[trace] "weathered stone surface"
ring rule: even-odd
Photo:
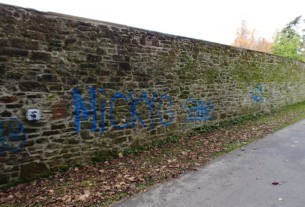
[[[49,172],[49,170],[46,164],[42,163],[32,162],[33,163],[24,164],[26,165],[21,165],[20,177],[21,179],[26,181],[31,180],[38,177],[47,175]]]
[[[22,49],[5,48],[4,48],[0,48],[0,55],[2,55],[14,57],[27,57],[29,55],[29,51]]]
[[[1,175],[0,178],[0,185],[7,184],[9,181],[9,176]]]
[[[100,62],[102,59],[102,57],[97,55],[89,54],[87,56],[87,61],[90,62]]]
[[[19,88],[21,91],[25,91],[40,92],[47,92],[47,88],[45,84],[44,83],[40,83],[33,81],[30,81],[26,82],[19,82]]]
[[[1,113],[0,114],[1,117],[11,117],[12,115],[12,113],[6,110]]]
[[[121,63],[119,63],[119,69],[126,70],[130,70],[131,68],[130,64],[125,62]]]
[[[1,97],[0,98],[0,103],[13,103],[17,101],[18,100],[16,96],[3,96]]]
[[[63,129],[67,127],[63,124],[52,124],[51,126],[51,130]]]
[[[23,39],[15,38],[10,41],[11,46],[15,48],[22,49],[37,50],[38,48],[38,43],[37,41],[33,41],[29,39]]]
[[[49,53],[43,52],[39,52],[33,51],[31,54],[31,55],[30,59],[34,61],[47,62],[49,62],[51,59],[51,55]]]
[[[110,149],[103,149],[105,150],[101,150],[96,152],[94,158],[93,156],[93,161],[103,161],[108,160],[112,158],[114,158],[118,156],[118,152],[116,150]]]
[[[10,72],[8,73],[7,74],[7,79],[10,80],[18,80],[16,81],[20,80],[23,75],[18,73]]]
[[[7,108],[9,109],[20,108],[24,105],[22,104],[7,104],[6,107]]]
[[[59,134],[59,131],[53,130],[55,131],[44,131],[42,135],[43,136],[47,136]]]
[[[6,68],[5,64],[0,64],[0,76],[5,74],[6,72]]]
[[[40,82],[57,82],[58,80],[57,76],[52,74],[42,74],[44,75],[40,75],[37,77],[37,81]]]
[[[59,103],[57,104],[52,106],[52,117],[53,119],[57,119],[66,118],[68,116],[67,107],[65,104]]]

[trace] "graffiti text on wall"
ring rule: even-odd
[[[263,91],[262,88],[262,84],[260,83],[258,83],[250,93],[250,95],[253,101],[259,103],[264,101],[264,99],[262,95]]]
[[[19,152],[23,146],[26,140],[26,137],[23,125],[15,118],[6,118],[8,119],[0,120],[0,156],[3,155],[7,152],[11,152],[16,153],[14,152]]]
[[[212,117],[212,112],[214,112],[214,103],[210,101],[203,101],[199,99],[194,99],[190,98],[186,100],[185,106],[187,113],[186,121],[188,122],[191,121],[207,121],[211,119]]]
[[[146,104],[149,110],[150,118],[150,127],[154,129],[154,107],[157,96],[157,94],[153,92],[151,100],[146,92],[142,92],[142,96],[135,98],[132,91],[131,91],[126,95],[120,92],[116,92],[112,97],[110,101],[109,119],[110,119],[111,126],[117,129],[134,128],[138,122],[140,124],[144,127],[148,127],[144,122],[140,114],[137,110],[137,106],[141,103]],[[100,103],[101,124],[99,122],[100,132],[104,134],[105,127],[106,100],[102,100],[98,104],[96,98],[96,91],[92,86],[89,90],[90,94],[90,103],[87,107],[78,89],[74,88],[73,90],[73,94],[75,110],[75,117],[76,131],[80,133],[81,127],[81,113],[84,119],[89,120],[89,114],[92,114],[91,122],[92,122],[91,128],[92,132],[97,130],[97,108]],[[174,111],[170,109],[163,110],[165,105],[169,108],[173,107],[172,106],[172,101],[170,95],[164,94],[159,96],[158,107],[157,107],[159,119],[160,123],[165,126],[168,126],[172,124],[174,119]],[[118,100],[123,100],[129,108],[130,120],[128,121],[124,119],[124,124],[118,123],[116,121],[114,112],[115,108],[115,102]],[[104,93],[104,89],[100,87],[99,92],[102,96]],[[167,117],[166,119],[163,117]]]

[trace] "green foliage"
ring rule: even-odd
[[[108,149],[110,150],[103,149],[105,150],[101,150],[95,153],[94,157],[92,159],[93,162],[100,162],[110,160],[118,157],[118,151],[116,150]]]
[[[224,128],[224,129],[232,127],[232,126],[244,124],[245,122],[252,121],[256,120],[265,115],[267,115],[266,113],[260,112],[262,113],[253,114],[249,114],[238,117],[232,119],[226,120],[221,122],[216,125],[204,126],[193,129],[201,133],[205,132],[209,132],[214,131],[220,128]]]
[[[300,23],[301,17],[302,16],[298,16],[294,20],[287,24],[287,26],[281,30],[282,31],[277,32],[274,44],[272,50],[273,54],[291,58],[296,60],[305,61],[304,44],[304,35],[300,34],[299,30],[298,32],[298,27]]]
[[[291,37],[288,36],[290,35],[285,34],[281,34],[281,32],[278,32],[276,36],[275,42],[273,46],[272,52],[273,54],[282,56],[287,57],[298,60],[305,61],[305,57],[299,52],[301,48],[302,44],[302,42],[297,34]]]
[[[161,147],[167,144],[176,143],[180,142],[179,141],[179,137],[177,136],[171,136],[163,139],[157,140],[156,140],[150,144],[148,144],[141,146],[136,147],[124,150],[123,154],[126,155],[133,154],[137,154],[143,151],[149,150],[156,147]]]

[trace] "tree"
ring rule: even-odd
[[[305,41],[304,28],[301,32],[299,29],[300,24],[301,20],[301,16],[298,16],[293,20],[286,25],[282,30],[276,33],[276,36],[274,44],[272,48],[272,52],[273,54],[291,58],[298,60],[305,61],[305,45],[304,39]]]
[[[250,31],[247,26],[245,20],[243,20],[240,28],[238,28],[236,33],[236,37],[233,43],[232,42],[232,46],[234,46],[247,49],[252,49],[254,41],[255,41],[254,34],[255,30]]]
[[[259,52],[271,53],[272,51],[273,42],[271,42],[265,39],[265,38],[260,37],[256,40],[254,50],[261,51]]]
[[[269,41],[264,38],[260,37],[256,37],[256,33],[254,28],[252,31],[249,29],[248,28],[245,21],[243,20],[240,28],[238,28],[236,33],[236,37],[233,43],[232,42],[232,46],[248,49],[264,52],[269,53],[271,53],[271,51],[273,43]]]

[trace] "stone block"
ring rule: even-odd
[[[6,48],[0,48],[0,55],[2,55],[14,57],[27,57],[29,55],[29,51],[22,49]]]
[[[6,65],[4,64],[0,64],[0,76],[5,74],[6,72]]]
[[[1,97],[0,98],[0,103],[13,103],[18,101],[18,98],[15,96],[3,96]]]
[[[30,163],[23,165],[21,165],[20,178],[21,179],[25,181],[27,181],[43,176],[45,176],[49,174],[49,170],[45,163],[38,162],[32,162],[34,163]]]
[[[94,157],[91,159],[96,162],[104,161],[114,158],[118,157],[118,152],[116,150],[110,149],[104,149],[102,150],[101,150],[95,153]]]
[[[124,70],[131,70],[131,66],[130,65],[128,62],[123,62],[119,63],[119,69]]]
[[[7,175],[1,174],[0,179],[0,185],[7,184],[9,181],[9,177]]]
[[[13,114],[9,111],[6,110],[0,113],[1,118],[2,117],[11,117],[12,115]]]
[[[51,58],[51,55],[49,53],[43,52],[39,52],[33,51],[31,54],[30,59],[34,61],[43,62],[50,62]]]
[[[37,76],[37,81],[40,82],[58,82],[58,78],[57,75],[49,74],[45,74]]]
[[[92,63],[99,62],[102,60],[102,57],[97,55],[89,54],[87,56],[87,61],[90,62],[94,62]]]
[[[33,81],[28,81],[26,82],[20,82],[19,84],[19,88],[21,91],[25,91],[40,92],[48,92],[46,85],[47,84],[41,83],[40,83]]]
[[[11,47],[12,47],[20,49],[33,50],[37,50],[39,45],[37,41],[33,41],[29,39],[14,38],[10,40]]]
[[[48,136],[55,135],[61,133],[58,131],[53,130],[55,131],[44,131],[42,135],[43,136]]]
[[[51,130],[55,130],[62,129],[66,128],[65,124],[52,124],[51,126]]]
[[[66,118],[68,116],[68,112],[66,106],[62,104],[57,104],[53,106],[52,107],[52,119],[59,119]]]

